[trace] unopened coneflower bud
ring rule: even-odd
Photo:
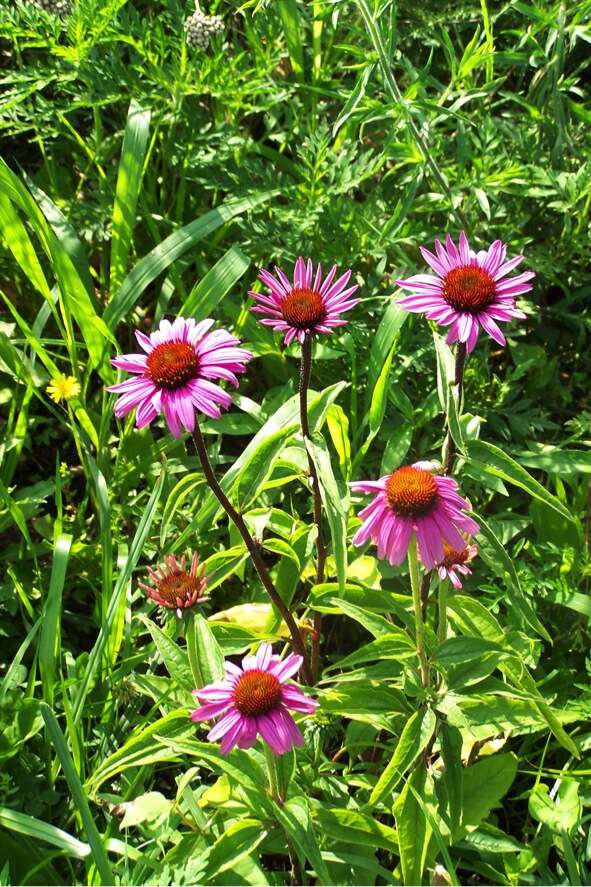
[[[220,16],[209,16],[205,14],[197,7],[196,11],[185,22],[186,39],[187,45],[191,48],[196,48],[204,50],[208,48],[211,38],[216,34],[222,32],[224,28],[223,21]]]
[[[184,610],[189,609],[203,602],[206,593],[207,583],[203,567],[199,570],[199,559],[197,554],[193,553],[189,569],[186,568],[186,557],[182,556],[179,562],[174,555],[167,556],[162,564],[158,565],[156,569],[147,568],[149,576],[148,584],[142,582],[138,583],[156,603],[167,609],[174,609],[180,619]]]

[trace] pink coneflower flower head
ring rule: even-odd
[[[178,438],[181,434],[181,426],[191,433],[195,428],[195,409],[212,418],[220,417],[220,407],[227,408],[231,405],[231,396],[212,380],[223,380],[238,386],[237,373],[242,373],[253,354],[239,346],[239,340],[223,328],[209,332],[214,322],[211,318],[198,323],[192,318],[177,317],[173,322],[163,319],[158,329],[149,335],[136,331],[137,340],[144,353],[127,354],[112,360],[114,367],[133,373],[133,377],[106,389],[120,394],[115,405],[115,414],[119,419],[136,408],[136,427],[141,428],[151,423],[158,414],[163,413],[171,433]]]
[[[300,256],[295,263],[292,283],[280,268],[275,267],[275,276],[264,268],[258,276],[268,289],[268,295],[253,291],[248,292],[257,302],[252,311],[266,316],[261,319],[262,324],[285,333],[284,341],[287,346],[296,338],[302,344],[308,335],[315,333],[329,334],[336,328],[346,323],[340,315],[353,308],[360,300],[351,298],[358,288],[357,284],[347,287],[352,273],[349,269],[336,280],[337,268],[335,264],[323,278],[322,267],[318,264],[315,271],[311,259],[305,260]]]
[[[448,233],[445,248],[439,240],[435,241],[436,255],[421,246],[422,256],[436,274],[417,274],[406,280],[397,280],[398,286],[410,290],[412,294],[399,299],[397,304],[411,312],[424,313],[427,318],[450,328],[447,339],[448,345],[458,341],[466,344],[467,352],[471,353],[477,343],[480,327],[500,345],[505,345],[505,338],[496,321],[506,322],[515,319],[524,319],[526,315],[515,307],[515,297],[532,289],[531,279],[535,277],[535,272],[524,272],[510,279],[506,276],[524,259],[521,255],[506,261],[506,245],[497,239],[487,250],[476,252],[471,250],[465,233],[461,231],[458,247]]]
[[[318,703],[304,694],[303,690],[286,681],[298,671],[302,663],[302,657],[292,653],[283,660],[272,654],[271,644],[263,643],[259,647],[255,655],[243,658],[241,667],[227,661],[225,679],[193,692],[201,707],[191,712],[192,721],[197,722],[220,718],[206,737],[211,741],[221,740],[220,752],[225,755],[235,746],[245,749],[253,746],[259,733],[275,754],[281,755],[304,743],[303,737],[288,709],[310,715],[316,710]]]
[[[460,589],[462,584],[458,574],[468,575],[472,573],[471,569],[467,565],[478,554],[478,547],[474,544],[465,546],[462,550],[456,550],[444,542],[444,558],[437,566],[439,575],[442,580],[448,579],[456,589]]]
[[[352,540],[354,545],[361,546],[371,539],[378,547],[377,553],[379,558],[386,559],[393,565],[399,565],[406,556],[412,534],[416,533],[420,557],[426,568],[430,570],[444,559],[444,542],[456,549],[463,549],[466,543],[459,531],[471,534],[479,532],[479,525],[464,512],[472,510],[470,504],[459,495],[457,482],[450,477],[434,475],[429,468],[430,463],[418,463],[402,467],[376,481],[364,481],[351,484],[354,491],[374,494],[374,500],[359,513],[363,523]]]
[[[189,567],[186,567],[186,556],[182,556],[179,562],[173,554],[165,557],[163,563],[157,566],[155,570],[148,567],[148,583],[138,582],[139,586],[147,592],[148,596],[161,606],[167,609],[174,609],[180,619],[184,611],[202,603],[206,595],[207,583],[204,567],[199,568],[199,559],[197,553],[193,553]]]

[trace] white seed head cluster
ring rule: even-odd
[[[72,11],[72,0],[33,0],[34,4],[48,12],[63,17],[70,15]]]
[[[224,28],[221,16],[208,16],[198,10],[185,21],[186,40],[187,44],[190,48],[197,48],[205,51],[209,45],[211,38],[216,34],[222,32]]]

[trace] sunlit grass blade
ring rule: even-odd
[[[135,223],[136,211],[144,163],[146,156],[151,114],[132,100],[128,113],[119,165],[112,225],[110,280],[110,290],[115,291],[124,279]]]
[[[44,843],[51,845],[78,859],[84,859],[92,852],[90,845],[79,840],[61,829],[34,817],[5,807],[0,807],[0,824],[3,828],[26,835]]]
[[[182,307],[183,313],[199,320],[211,315],[212,312],[219,303],[244,274],[250,265],[250,261],[237,246],[232,246],[192,289]]]
[[[137,528],[124,569],[120,573],[116,583],[97,639],[90,653],[87,665],[79,686],[73,706],[73,718],[78,723],[84,711],[84,706],[91,682],[99,666],[114,626],[119,609],[121,596],[124,592],[132,572],[142,553],[144,545],[150,531],[154,517],[163,489],[166,473],[163,467],[155,485]]]
[[[52,707],[56,683],[56,662],[58,658],[61,644],[61,629],[62,595],[73,536],[66,534],[61,534],[57,539],[55,545],[50,582],[44,609],[42,629],[39,644],[39,663],[42,681],[44,699]]]
[[[229,201],[210,211],[172,234],[159,244],[149,253],[140,260],[123,282],[120,288],[109,303],[103,315],[105,322],[113,331],[118,324],[132,309],[150,283],[171,265],[176,260],[201,240],[209,235],[233,218],[271,199],[275,192],[268,192],[238,201]]]
[[[76,771],[69,753],[65,737],[51,708],[42,701],[39,707],[49,735],[54,746],[75,805],[80,815],[98,872],[102,883],[107,885],[114,883],[114,878],[103,842],[90,811],[86,794]]]

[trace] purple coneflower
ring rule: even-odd
[[[250,310],[265,315],[260,322],[278,331],[285,332],[284,342],[288,346],[295,338],[302,344],[307,335],[313,333],[329,334],[336,328],[346,323],[340,315],[353,308],[359,300],[350,298],[357,289],[357,285],[347,287],[352,271],[348,270],[335,281],[337,266],[333,266],[323,280],[322,267],[318,263],[315,273],[311,258],[306,261],[300,256],[295,263],[292,283],[280,268],[275,268],[276,277],[264,268],[258,275],[269,291],[268,295],[253,291],[248,293],[259,303]]]
[[[149,567],[147,569],[149,576],[148,584],[143,582],[138,583],[157,604],[168,609],[175,609],[179,618],[182,616],[182,611],[191,608],[197,604],[202,602],[206,594],[207,582],[204,572],[204,567],[199,568],[199,559],[197,553],[193,553],[189,569],[186,568],[186,558],[183,554],[179,562],[173,555],[166,556],[163,563],[157,566],[155,570]]]
[[[470,562],[477,556],[478,548],[475,544],[465,546],[460,550],[456,550],[444,542],[444,557],[442,561],[436,565],[439,575],[442,580],[448,579],[456,589],[462,589],[462,582],[457,574],[470,575],[473,571],[466,565]]]
[[[221,718],[206,736],[211,741],[221,740],[220,752],[225,755],[235,746],[245,749],[253,746],[259,733],[275,754],[281,755],[304,743],[303,736],[287,709],[312,715],[319,703],[305,695],[301,689],[285,681],[299,670],[303,657],[292,653],[283,660],[272,654],[272,646],[262,642],[255,655],[245,657],[242,661],[242,668],[226,660],[226,674],[224,679],[194,691],[194,695],[202,705],[191,713],[192,721],[197,722]]]
[[[227,408],[231,405],[231,396],[211,380],[220,379],[238,385],[237,373],[244,372],[246,363],[253,355],[245,349],[238,347],[240,341],[224,329],[208,332],[215,321],[207,319],[198,323],[192,318],[177,317],[173,322],[162,320],[158,329],[149,336],[139,331],[135,332],[138,343],[145,353],[126,354],[112,360],[114,367],[133,373],[133,377],[106,389],[121,395],[115,403],[115,414],[119,419],[137,407],[136,425],[139,429],[151,423],[158,414],[163,413],[171,433],[178,438],[181,434],[181,425],[190,433],[195,429],[195,408],[211,418],[220,417],[220,407]]]
[[[465,233],[461,232],[457,247],[448,233],[445,248],[439,240],[435,241],[436,255],[421,246],[422,256],[437,275],[417,274],[406,280],[397,280],[398,286],[410,290],[412,294],[399,299],[397,304],[411,312],[424,313],[427,318],[450,328],[447,339],[448,345],[458,341],[466,344],[468,354],[475,348],[481,326],[499,345],[505,345],[505,338],[496,321],[509,321],[513,319],[523,319],[527,316],[515,307],[515,297],[532,289],[531,279],[535,277],[535,272],[524,272],[512,278],[504,279],[524,259],[519,255],[505,262],[506,246],[499,240],[494,241],[490,247],[477,253],[470,249]]]
[[[434,475],[428,467],[431,463],[419,463],[409,466],[404,466],[376,481],[365,481],[353,483],[351,488],[356,491],[375,494],[373,501],[360,512],[359,517],[365,521],[352,540],[354,545],[361,546],[371,538],[378,547],[377,556],[397,565],[403,561],[407,553],[412,534],[416,533],[420,557],[425,567],[430,570],[444,559],[444,542],[456,549],[465,548],[465,541],[459,531],[471,534],[479,532],[479,525],[464,512],[472,510],[470,504],[458,494],[458,483],[450,477]]]

